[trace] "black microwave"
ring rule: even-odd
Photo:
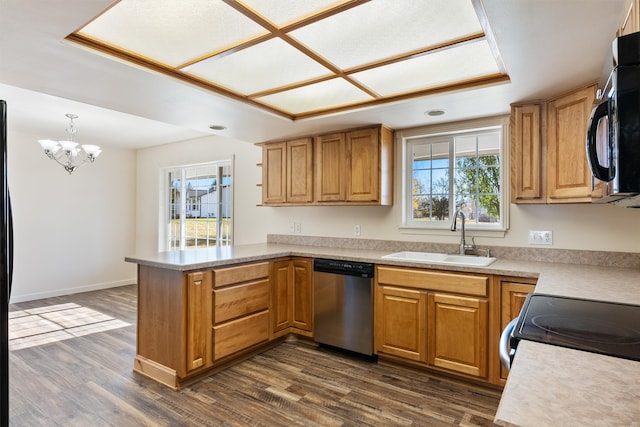
[[[628,207],[640,207],[640,32],[618,37],[613,44],[613,68],[603,90],[599,90],[599,97],[605,100],[593,109],[588,126],[586,142],[587,157],[594,177],[605,183],[605,196],[595,202],[612,203]]]

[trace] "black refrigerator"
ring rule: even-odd
[[[11,292],[13,261],[13,233],[10,200],[7,179],[7,106],[5,100],[0,100],[0,174],[2,178],[2,204],[1,208],[2,222],[0,229],[0,255],[1,261],[0,282],[0,320],[1,324],[0,339],[0,426],[7,426],[9,422],[9,338],[8,323],[9,300]]]

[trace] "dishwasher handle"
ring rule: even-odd
[[[518,321],[517,317],[509,322],[501,334],[499,344],[499,353],[500,359],[504,367],[508,370],[510,370],[512,357],[515,353],[515,350],[509,351],[509,341],[513,331]]]

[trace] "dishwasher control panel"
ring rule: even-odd
[[[374,264],[342,260],[326,259],[316,258],[314,261],[314,271],[363,277],[370,278],[374,276]]]

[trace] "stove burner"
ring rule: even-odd
[[[593,343],[630,345],[640,344],[640,331],[634,329],[617,323],[601,319],[587,318],[576,318],[571,316],[559,314],[541,314],[530,317],[530,320],[533,325],[551,334],[556,334],[568,338],[583,340]]]

